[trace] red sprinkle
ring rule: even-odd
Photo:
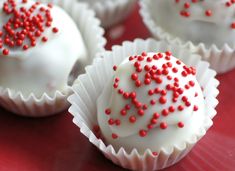
[[[113,139],[117,139],[118,137],[118,135],[114,133],[113,132],[112,137]]]
[[[130,116],[129,119],[130,123],[135,123],[136,121],[136,117],[134,116]]]
[[[184,127],[184,123],[183,122],[179,122],[178,125],[179,128],[183,128]]]
[[[167,129],[168,126],[167,123],[163,122],[160,123],[160,128],[163,129]]]
[[[140,130],[139,133],[140,137],[144,137],[147,136],[147,131],[145,130]]]

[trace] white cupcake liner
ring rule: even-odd
[[[124,42],[122,46],[114,46],[112,51],[99,54],[98,56],[104,58],[96,58],[93,65],[86,67],[86,74],[80,75],[73,87],[74,94],[68,98],[69,102],[72,104],[68,111],[74,116],[73,122],[79,127],[81,132],[88,138],[90,142],[100,149],[105,156],[116,164],[128,169],[135,170],[144,170],[148,171],[153,170],[158,170],[172,165],[184,157],[213,124],[211,119],[217,114],[215,108],[218,103],[216,97],[219,92],[217,88],[219,83],[215,78],[216,72],[210,69],[209,68],[209,63],[201,61],[200,56],[194,54],[180,46],[176,45],[171,45],[164,42],[159,42],[152,39],[145,40],[137,39],[133,42]],[[203,92],[205,97],[206,109],[205,114],[207,115],[203,124],[199,131],[192,137],[181,144],[176,144],[168,149],[161,149],[158,156],[154,156],[148,148],[143,155],[139,154],[135,148],[128,154],[123,147],[116,152],[112,145],[106,145],[102,140],[97,138],[92,130],[94,125],[98,125],[97,116],[97,109],[96,102],[108,80],[112,78],[114,74],[112,67],[114,65],[118,65],[127,57],[134,54],[141,54],[143,51],[148,52],[166,51],[167,50],[172,51],[174,56],[179,57],[185,64],[196,67],[198,71],[197,74],[197,79],[204,90]]]
[[[58,91],[55,92],[54,95],[50,96],[45,93],[40,97],[37,97],[32,93],[26,97],[24,96],[22,92],[15,91],[7,88],[0,87],[0,105],[7,110],[19,115],[31,117],[42,117],[52,115],[61,112],[69,107],[69,103],[67,102],[67,98],[71,93],[71,87],[68,87],[68,89],[62,92]],[[78,27],[80,31],[86,46],[88,53],[90,62],[91,64],[94,57],[95,57],[96,53],[104,51],[104,47],[106,43],[104,36],[103,38],[104,30],[100,26],[100,21],[94,17],[95,15],[93,11],[88,9],[87,5],[79,3],[74,3],[74,1],[69,0],[63,1],[65,0],[42,0],[42,2],[47,3],[52,3],[61,6],[74,20]]]
[[[96,13],[96,15],[101,21],[101,25],[105,28],[111,27],[111,26],[116,24],[120,22],[126,18],[129,15],[133,8],[136,2],[136,0],[107,0],[103,1],[95,0],[84,0],[81,2],[85,2],[87,3],[93,8]],[[80,0],[75,0],[78,1]]]
[[[157,21],[154,20],[151,13],[151,10],[148,8],[154,4],[150,3],[155,1],[149,0],[141,0],[139,4],[140,4],[141,10],[140,8],[140,13],[142,17],[145,24],[150,31],[154,38],[158,40],[164,40],[168,42],[169,43],[177,44],[184,47],[189,49],[194,52],[197,53],[202,56],[202,59],[208,61],[210,64],[211,68],[215,70],[219,73],[224,73],[229,71],[234,68],[235,68],[235,47],[231,47],[230,45],[226,44],[225,43],[223,47],[219,48],[217,45],[213,44],[209,47],[206,47],[206,46],[203,42],[199,44],[195,44],[191,41],[185,41],[181,39],[178,37],[176,37],[163,29],[162,27],[158,25]]]

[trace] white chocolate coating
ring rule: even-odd
[[[166,76],[162,76],[162,83],[158,84],[153,81],[148,85],[145,85],[137,88],[131,78],[132,73],[135,73],[135,69],[133,65],[134,62],[127,59],[122,62],[118,67],[112,80],[108,80],[107,84],[97,101],[98,122],[107,145],[111,144],[117,151],[122,147],[128,152],[136,148],[141,155],[148,149],[154,152],[158,152],[161,149],[169,149],[176,144],[180,144],[192,138],[198,131],[202,125],[205,117],[204,108],[205,110],[205,105],[201,89],[194,75],[189,75],[185,78],[180,74],[183,70],[183,63],[180,65],[176,64],[177,59],[171,56],[170,62],[179,69],[177,73],[175,73],[169,68],[169,74],[174,79],[176,76],[179,80],[179,87],[184,87],[189,81],[193,81],[195,85],[181,94],[176,102],[172,102],[173,93],[168,90],[166,96],[167,101],[165,104],[161,104],[158,100],[161,96],[160,94],[148,95],[148,90],[153,89],[160,88],[161,90],[166,89],[167,84],[174,84],[174,80],[168,80]],[[137,109],[132,104],[130,99],[124,99],[113,86],[115,78],[119,78],[118,89],[120,88],[126,92],[131,92],[135,91],[137,95],[137,99],[143,104],[147,104],[148,108],[145,112],[144,116],[139,116],[137,113]],[[153,60],[151,63],[144,61],[140,63],[143,68],[146,64],[155,65],[158,69],[162,68],[162,64],[169,62],[162,58],[158,60]],[[147,126],[156,111],[160,116],[153,128],[148,130],[148,129]],[[168,116],[164,116],[161,114],[162,110],[170,107],[171,106],[175,107],[175,111],[168,114]],[[131,108],[124,117],[120,113],[126,104],[130,104]],[[115,119],[119,119],[121,124],[118,126],[114,124],[112,125],[108,124],[110,118]],[[185,95],[192,106],[186,107],[181,99]],[[146,137],[141,137],[138,132],[143,129],[148,131]],[[134,115],[137,119],[135,123],[130,123],[129,117]],[[167,129],[162,129],[160,125],[161,122],[166,122],[168,126]],[[184,111],[180,111],[176,108],[180,105],[184,106]],[[156,104],[154,105],[149,104],[151,99],[156,99]],[[177,126],[179,122],[184,122],[184,127],[180,128]],[[146,73],[142,71],[139,75],[139,78],[142,79]],[[110,115],[104,114],[108,107],[111,111]],[[118,135],[116,139],[112,137],[112,133]],[[199,106],[198,110],[194,110],[194,105]],[[148,53],[148,56],[152,57],[155,53]],[[195,97],[195,92],[198,95]]]
[[[69,76],[72,69],[78,59],[81,68],[77,68],[81,71],[88,61],[87,56],[87,51],[80,33],[76,25],[69,15],[59,7],[54,6],[51,10],[51,14],[53,18],[52,26],[49,29],[45,28],[43,35],[49,39],[46,43],[42,42],[41,38],[37,40],[37,44],[35,47],[31,47],[25,51],[19,48],[10,49],[9,56],[4,56],[1,52],[0,57],[0,86],[4,88],[9,88],[13,90],[22,92],[26,97],[32,92],[36,97],[40,97],[44,92],[50,96],[54,96],[55,91],[63,91],[67,90]],[[2,11],[2,6],[4,1],[1,1],[0,8],[1,9],[0,16],[0,29],[3,26],[8,18]],[[24,6],[26,9],[36,2],[30,1],[26,4],[19,4],[17,8]],[[51,31],[53,27],[57,27],[60,31],[55,34]],[[47,7],[43,4],[40,4],[36,11],[38,11],[40,7]],[[22,0],[17,0],[16,3],[22,2]]]
[[[184,41],[191,41],[196,44],[203,43],[208,47],[214,44],[221,48],[225,43],[233,47],[235,46],[235,29],[231,29],[231,25],[235,20],[235,5],[233,4],[227,8],[226,4],[227,0],[208,0],[202,1],[198,0],[197,4],[187,0],[181,0],[177,3],[173,0],[160,0],[156,1],[151,1],[150,10],[153,18],[158,26],[175,37],[178,37]],[[180,14],[183,11],[187,11],[191,16],[185,17]],[[212,13],[211,16],[207,16],[205,12],[209,9]],[[185,8],[184,5],[186,2],[190,3],[190,8]]]

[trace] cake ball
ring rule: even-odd
[[[215,108],[219,102],[216,98],[219,92],[217,88],[219,82],[215,79],[216,72],[210,69],[208,62],[202,61],[199,55],[194,53],[183,46],[172,44],[162,41],[136,39],[132,42],[127,41],[120,46],[116,46],[111,51],[100,53],[97,58],[91,66],[87,67],[86,73],[78,77],[77,81],[73,86],[74,93],[67,99],[71,104],[69,111],[74,117],[73,121],[80,129],[81,133],[109,159],[114,163],[124,168],[132,170],[159,170],[173,165],[178,162],[187,155],[213,124],[212,119],[216,114]]]
[[[50,97],[54,97],[55,91],[64,92],[68,91],[69,85],[73,80],[74,76],[82,72],[88,61],[87,52],[82,36],[75,23],[65,11],[58,7],[51,4],[43,4],[30,0],[2,0],[0,4],[0,83],[1,89],[9,89],[16,92],[20,92],[26,98],[32,94],[39,99],[44,94]]]
[[[224,0],[195,0],[191,1],[185,0],[160,0],[158,1],[154,1],[152,2],[154,6],[151,10],[155,9],[153,15],[154,19],[160,27],[173,36],[178,37],[185,41],[191,41],[196,44],[203,42],[207,47],[212,46],[210,45],[215,44],[220,48],[226,43],[234,47],[235,43],[234,39],[235,37],[235,19],[234,15],[235,5],[232,1]]]
[[[203,58],[205,60],[209,61],[214,69],[221,73],[228,71],[235,67],[234,59],[235,40],[235,18],[234,14],[235,8],[235,3],[231,0],[160,0],[156,1],[152,0],[143,0],[141,3],[141,12],[145,23],[156,38],[167,40],[171,43],[175,43],[188,46],[192,50],[200,54]]]
[[[187,66],[182,62],[171,55],[169,51],[165,53],[143,53],[140,55],[132,56],[126,59],[118,66],[114,66],[115,72],[113,79],[108,82],[99,98],[97,102],[98,114],[98,122],[104,139],[107,144],[111,144],[117,151],[122,147],[129,153],[135,148],[141,155],[149,148],[154,154],[158,154],[163,149],[169,149],[176,144],[181,144],[195,135],[203,124],[205,117],[205,104],[201,88],[195,77],[196,72],[195,68]]]

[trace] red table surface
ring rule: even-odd
[[[0,108],[0,171],[78,171],[82,170],[96,171],[100,170],[104,171],[108,171],[112,170],[117,171],[122,169],[105,158],[80,132],[78,127],[72,123],[72,116],[66,112],[52,117],[37,119],[19,117]],[[184,171],[188,170],[193,171],[235,171],[235,117],[235,94],[234,90],[235,84],[235,70],[217,77],[221,83],[219,87],[220,92],[219,99],[220,102],[217,108],[218,114],[214,119],[214,126],[209,130],[207,134],[196,146],[189,155],[177,164],[165,170],[168,171]],[[123,24],[109,30],[107,30],[106,36],[108,40],[108,49],[114,44],[119,44],[124,40],[132,40],[137,37],[142,38],[146,38],[150,36],[148,31],[142,22],[138,12],[138,7],[136,6],[135,10]]]

